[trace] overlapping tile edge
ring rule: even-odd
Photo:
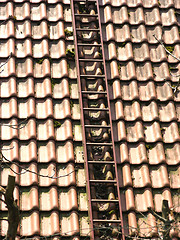
[[[153,33],[160,41],[162,36],[163,43],[167,49],[177,57],[180,57],[179,44],[180,40],[179,35],[179,15],[180,8],[177,1],[140,1],[110,1],[100,1],[103,32],[104,35],[107,66],[112,109],[114,130],[119,167],[120,185],[121,187],[124,222],[131,236],[148,237],[156,238],[158,235],[158,228],[160,223],[156,222],[157,219],[148,211],[148,206],[160,214],[162,213],[162,199],[168,200],[169,207],[174,210],[174,216],[170,216],[176,220],[175,226],[170,231],[170,237],[173,239],[180,237],[179,225],[180,174],[180,160],[177,150],[179,153],[179,90],[174,95],[173,90],[174,85],[177,86],[179,78],[171,75],[178,75],[179,71],[179,61],[168,54],[159,42],[154,38]]]
[[[74,61],[66,58],[66,49],[73,47],[73,38],[65,35],[67,29],[72,32],[70,1],[1,1],[0,6],[0,53],[0,64],[4,63],[11,52],[13,57],[4,66],[0,76],[0,115],[1,127],[0,131],[2,152],[7,159],[14,162],[11,171],[6,164],[2,163],[0,173],[1,185],[6,187],[8,174],[14,174],[16,178],[15,198],[20,206],[21,217],[20,226],[18,230],[17,239],[28,237],[36,238],[54,235],[51,239],[59,239],[59,235],[76,240],[89,234],[88,209],[82,143],[76,74]],[[7,222],[1,220],[1,236],[5,236],[7,229]],[[1,201],[1,218],[7,218],[7,209]],[[20,167],[29,169],[37,174],[25,170]],[[51,179],[45,176],[55,176]]]

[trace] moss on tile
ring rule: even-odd
[[[65,29],[64,32],[65,32],[65,36],[68,37],[73,36],[73,32],[67,29]]]
[[[62,123],[61,123],[58,121],[54,120],[53,125],[54,123],[54,128],[57,128],[61,127]]]
[[[66,57],[69,59],[74,59],[75,57],[75,53],[74,48],[70,49],[66,49]]]
[[[41,64],[42,64],[45,59],[46,58],[38,58],[40,59],[36,59],[36,63]]]
[[[147,144],[145,145],[147,150],[152,150],[153,149],[153,145]]]
[[[167,50],[171,53],[173,53],[174,49],[174,46],[166,46],[168,45],[165,46]]]

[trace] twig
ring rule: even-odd
[[[158,40],[156,36],[154,35],[156,34],[153,34],[154,38],[161,44],[167,53],[180,62],[180,59],[178,58],[166,49],[166,47],[165,47],[163,42],[161,41],[163,40]]]
[[[149,212],[154,216],[157,217],[157,218],[165,223],[171,223],[175,221],[173,220],[170,221],[162,217],[156,213],[149,207],[148,208]]]
[[[29,172],[37,175],[37,176],[50,178],[51,179],[57,179],[68,176],[74,172],[76,171],[76,169],[72,171],[71,172],[64,175],[61,175],[56,177],[54,176],[55,174],[55,169],[53,169],[54,173],[53,172],[52,176],[40,174],[21,166],[15,162],[13,162],[7,159],[2,153],[3,152],[0,152],[2,157],[2,161],[10,168],[12,172],[18,175],[21,175],[26,173],[27,172]],[[19,173],[12,169],[9,165],[10,164],[14,164],[20,168],[21,169],[25,170],[25,172],[24,172]],[[4,159],[8,162],[6,162],[3,160]]]
[[[177,94],[176,93],[178,90],[179,84],[180,86],[180,77],[177,85],[178,86],[174,86],[176,87],[170,85],[169,82],[168,82],[164,79],[172,90],[173,90],[173,94]]]
[[[2,64],[1,63],[0,68],[2,68],[9,60],[12,56],[12,51],[6,61]]]

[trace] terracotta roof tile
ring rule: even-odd
[[[153,26],[159,24],[161,24],[161,19],[159,9],[157,8],[150,9],[148,8],[149,9],[144,9],[145,20],[145,24],[149,26]]]
[[[150,122],[148,121],[158,120],[159,118],[158,112],[158,108],[156,102],[152,101],[149,103],[143,103],[141,104],[142,116],[143,121]]]
[[[139,188],[151,186],[151,183],[152,179],[150,179],[149,169],[147,164],[143,164],[137,167],[132,167],[132,176],[133,184],[134,188]]]
[[[153,188],[157,188],[168,187],[169,185],[168,173],[167,168],[165,165],[159,165],[161,166],[157,166],[151,167],[150,172],[152,186]]]
[[[166,157],[163,146],[162,142],[158,142],[154,144],[146,144],[147,154],[148,159],[149,163],[149,164],[153,165],[162,164],[160,163],[165,163],[166,161]]]
[[[143,8],[139,7],[135,8],[128,8],[129,23],[133,25],[137,25],[142,24],[145,22],[143,10]]]

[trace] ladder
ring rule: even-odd
[[[121,204],[119,183],[118,176],[112,122],[109,94],[104,51],[100,15],[99,4],[98,0],[71,0],[72,19],[74,36],[74,41],[76,61],[78,85],[79,89],[79,97],[81,112],[81,120],[83,140],[84,154],[86,174],[88,199],[89,203],[90,229],[90,239],[121,239],[125,240]]]

